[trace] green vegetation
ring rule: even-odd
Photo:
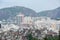
[[[49,37],[45,37],[44,40],[59,40],[59,36],[53,36],[55,37],[51,36],[47,36]]]
[[[59,32],[59,40],[60,38],[60,30]]]
[[[55,37],[51,36],[46,36],[46,37],[42,39],[47,40],[59,40],[59,36],[53,36]],[[27,37],[28,40],[40,40],[38,38],[34,38],[30,33]]]
[[[33,36],[30,34],[28,34],[27,39],[30,40],[38,40],[38,38],[31,37]]]

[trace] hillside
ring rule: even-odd
[[[51,10],[43,11],[38,13],[39,15],[37,16],[46,16],[50,17],[54,19],[56,19],[60,18],[60,7],[53,10]]]
[[[0,9],[0,20],[7,19],[10,17],[13,17],[20,13],[24,14],[26,16],[37,16],[35,15],[36,13],[34,10],[27,8],[19,6],[15,6],[17,7],[12,7]]]
[[[1,20],[5,19],[6,21],[9,17],[13,17],[19,14],[20,13],[24,14],[26,16],[35,16],[33,17],[40,16],[38,17],[43,16],[52,17],[50,18],[56,19],[60,18],[60,7],[55,9],[51,10],[44,11],[37,13],[33,10],[28,8],[19,6],[14,6],[16,7],[11,7],[0,9],[0,20]]]

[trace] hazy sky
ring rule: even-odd
[[[60,0],[0,0],[0,8],[8,7],[13,6],[22,6],[33,9],[34,10],[38,12],[41,11],[46,10],[50,10],[55,8],[60,7]]]

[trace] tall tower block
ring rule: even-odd
[[[19,26],[22,21],[23,23],[24,18],[24,14],[20,13],[16,16],[16,19]]]

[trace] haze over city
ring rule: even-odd
[[[59,40],[60,36],[60,0],[0,0],[0,40]]]

